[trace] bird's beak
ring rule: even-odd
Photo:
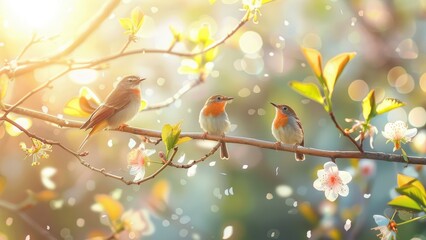
[[[274,103],[270,102],[274,107],[278,108],[278,105]]]
[[[137,83],[140,83],[145,80],[147,79],[145,78],[139,78],[139,82]]]
[[[232,97],[225,97],[224,99],[225,101],[229,101],[235,99]]]

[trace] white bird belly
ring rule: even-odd
[[[225,133],[229,130],[231,124],[226,113],[216,116],[210,116],[212,115],[206,116],[202,115],[202,111],[200,114],[199,121],[200,125],[203,130],[209,134],[217,135],[221,135]]]
[[[123,124],[129,121],[136,115],[139,110],[140,105],[140,101],[136,99],[132,99],[127,106],[126,106],[121,110],[117,112],[113,116],[109,118],[108,123],[109,127],[114,128],[116,128],[122,124]]]
[[[297,126],[297,122],[292,123],[288,122],[285,127],[281,127],[277,128],[274,127],[274,124],[272,124],[272,133],[276,140],[281,142],[285,144],[301,144],[303,140],[303,134],[302,130],[298,127]]]

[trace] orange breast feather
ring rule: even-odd
[[[140,95],[140,89],[138,88],[134,89],[131,90],[133,94],[138,95]]]
[[[281,127],[285,127],[288,121],[288,119],[287,115],[284,114],[279,111],[278,111],[274,120],[274,128],[277,129]]]
[[[223,113],[225,108],[225,102],[214,102],[209,104],[204,108],[203,113],[205,116],[209,116],[209,115],[213,116],[217,116]]]

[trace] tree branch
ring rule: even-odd
[[[349,135],[351,134],[346,133],[339,124],[336,119],[333,112],[329,112],[329,114],[333,122],[338,130],[353,143],[360,152],[364,152],[364,151],[360,145]]]
[[[145,178],[135,182],[132,182],[132,183],[140,185],[142,183],[154,178],[168,166],[171,164],[178,150],[178,149],[176,146],[173,150],[173,151],[172,155],[169,160],[166,161],[163,157],[163,161],[165,162],[159,169],[149,176]]]
[[[0,75],[9,71],[8,76],[12,72],[15,77],[32,71],[37,68],[43,67],[48,65],[54,63],[54,61],[62,58],[68,55],[74,51],[78,47],[97,29],[104,20],[108,18],[121,1],[119,0],[110,0],[104,4],[97,13],[95,13],[91,19],[87,21],[85,25],[83,25],[76,37],[71,41],[63,48],[58,52],[49,57],[35,63],[29,65],[19,66],[19,63],[17,69],[13,70],[6,66],[0,69]]]
[[[278,147],[274,142],[244,137],[224,136],[226,137],[210,135],[204,136],[204,134],[200,132],[185,132],[181,133],[181,137],[187,136],[195,139],[202,140],[223,141],[229,143],[239,144],[280,151],[302,153],[306,155],[335,159],[342,158],[356,158],[360,159],[363,158],[382,161],[407,163],[401,155],[378,152],[341,151],[324,150],[299,146],[295,149],[294,145],[282,144]],[[63,119],[58,118],[54,116],[40,112],[18,107],[12,111],[15,113],[42,120],[59,125],[61,127],[80,128],[83,122]],[[159,131],[129,127],[125,127],[121,131],[144,136],[157,138],[161,138],[161,132]],[[408,164],[415,164],[426,165],[426,157],[408,156]],[[114,129],[114,131],[119,131],[119,129]]]
[[[197,80],[193,81],[190,83],[185,85],[181,88],[171,97],[157,104],[151,105],[141,111],[148,111],[160,109],[168,106],[172,104],[177,100],[179,99],[193,88],[204,82],[206,78],[206,74],[202,73],[200,73],[199,77]]]
[[[182,168],[187,169],[205,160],[212,155],[218,150],[221,145],[221,142],[218,142],[214,148],[208,153],[204,155],[204,156],[197,160],[195,160],[187,164],[183,164],[179,165],[179,164],[170,163],[169,165],[176,168]]]

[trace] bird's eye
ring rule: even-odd
[[[216,97],[217,100],[221,100],[221,97],[219,96]]]
[[[283,110],[286,111],[289,109],[287,107],[283,107]]]

